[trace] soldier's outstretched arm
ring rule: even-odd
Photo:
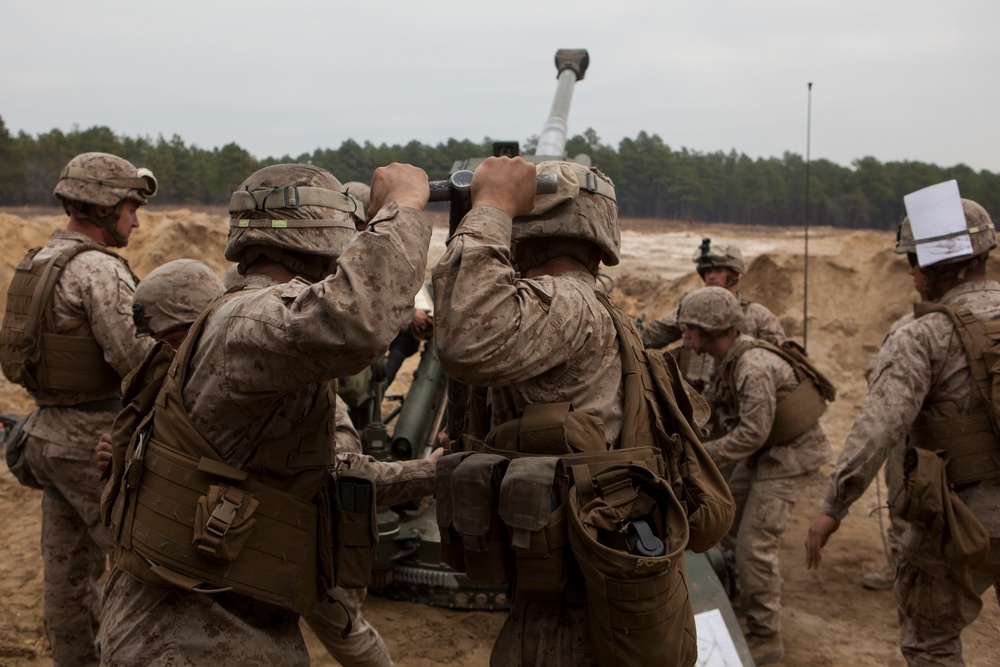
[[[806,545],[807,569],[818,569],[821,559],[821,551],[827,542],[829,538],[840,526],[840,521],[824,514],[819,514],[813,521],[808,530]]]

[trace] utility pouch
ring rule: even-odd
[[[503,584],[509,582],[511,571],[511,561],[507,547],[507,532],[499,517],[498,508],[502,481],[510,460],[505,457],[487,454],[476,454],[466,458],[456,466],[451,476],[451,484],[454,501],[452,509],[453,520],[452,524],[460,537],[464,550],[465,573],[469,578],[491,584]]]
[[[376,501],[376,488],[374,477],[369,473],[354,472],[335,472],[330,479],[333,489],[332,497],[334,501],[335,517],[333,525],[334,581],[335,585],[347,588],[366,588],[369,583],[371,569],[378,540]]]
[[[573,411],[570,402],[527,405],[524,409],[522,417],[497,426],[488,433],[485,441],[486,449],[490,449],[555,456],[579,452],[607,452],[607,447],[604,424],[599,418],[580,412]]]
[[[231,591],[304,614],[311,613],[322,591],[318,570],[318,512],[315,504],[251,480],[247,473],[205,456],[198,460],[166,446],[140,432],[123,481],[127,489],[119,495],[112,516],[112,527],[117,541],[115,556],[117,565],[140,580],[154,585],[168,583],[198,593],[217,593]],[[224,533],[218,544],[225,543],[233,524],[241,521],[250,529],[251,539],[216,548],[214,556],[207,553],[219,532]],[[196,543],[200,523],[204,523],[202,543]],[[227,492],[234,489],[245,492],[242,497]],[[248,499],[260,502],[254,508]]]
[[[572,469],[574,482],[568,493],[569,542],[586,584],[589,629],[598,665],[620,667],[645,664],[689,666],[695,664],[697,653],[694,615],[688,594],[683,567],[683,554],[688,541],[687,516],[668,483],[644,467],[635,465],[612,465],[591,476],[583,469]]]
[[[25,449],[28,433],[24,430],[24,426],[34,411],[16,421],[5,441],[5,457],[6,463],[11,472],[21,485],[31,488],[42,489],[43,485],[36,478],[26,460]]]
[[[435,486],[435,495],[436,516],[439,529],[442,560],[452,568],[460,572],[465,572],[464,549],[462,539],[453,524],[455,503],[452,488],[452,476],[455,469],[459,464],[475,452],[465,451],[443,456],[438,462],[436,469]]]
[[[957,565],[975,563],[982,559],[990,549],[989,535],[985,528],[959,497],[947,480],[946,461],[934,451],[911,446],[905,453],[903,466],[904,474],[903,483],[897,498],[893,498],[891,508],[892,514],[909,522],[924,525],[929,536],[939,547],[940,552],[949,563]]]
[[[511,460],[501,485],[499,514],[510,532],[515,561],[517,592],[562,592],[569,578],[571,567],[565,502],[568,478],[562,463],[558,457],[524,457]]]
[[[213,485],[209,487],[207,495],[202,495],[198,500],[195,513],[193,542],[198,552],[211,558],[233,562],[249,538],[257,520],[252,516],[259,504],[253,495],[240,489],[228,486]]]

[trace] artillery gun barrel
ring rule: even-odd
[[[439,422],[446,384],[446,377],[441,367],[433,344],[424,344],[419,365],[414,374],[412,383],[403,403],[394,429],[390,447],[395,458],[401,460],[407,460],[423,455],[423,446],[431,442]]]
[[[584,49],[560,49],[555,56],[557,71],[557,88],[549,116],[544,125],[534,154],[541,156],[551,156],[561,160],[565,155],[569,110],[576,81],[582,80],[589,64],[589,53]]]

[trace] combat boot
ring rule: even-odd
[[[746,640],[752,656],[756,665],[762,665],[779,662],[784,658],[784,648],[782,639],[780,633],[767,636],[751,633],[746,636]]]
[[[861,584],[865,589],[872,590],[888,590],[893,588],[895,575],[895,566],[891,563],[885,563],[882,566],[863,575],[861,579]]]

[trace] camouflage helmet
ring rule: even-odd
[[[536,195],[534,208],[527,214],[513,220],[512,239],[515,243],[536,238],[561,238],[587,241],[598,247],[603,252],[602,263],[611,266],[619,264],[621,243],[614,186],[610,179],[597,169],[570,162],[546,161],[537,165],[537,174],[554,174],[557,179],[557,192],[552,194]]]
[[[371,202],[371,193],[370,186],[364,183],[356,181],[351,181],[343,184],[345,192],[350,195],[359,200],[363,206],[366,211]]]
[[[66,205],[70,202],[108,207],[114,207],[127,198],[142,205],[157,192],[157,180],[149,169],[137,168],[125,159],[107,153],[89,152],[78,155],[71,160],[62,171],[53,193]]]
[[[365,221],[364,208],[358,200],[346,194],[343,185],[328,171],[315,166],[299,164],[279,164],[260,169],[247,178],[232,195],[229,207],[231,217],[229,236],[225,251],[226,260],[240,263],[240,274],[255,259],[264,254],[287,265],[294,271],[318,279],[323,277],[314,270],[304,271],[300,261],[287,252],[324,259],[336,259],[356,234],[356,223]]]
[[[986,254],[997,245],[995,229],[988,212],[980,205],[974,201],[962,198],[961,202],[972,246],[972,254],[967,256],[955,258],[932,264],[936,266],[944,266],[967,261],[968,259]],[[902,220],[897,231],[897,242],[894,250],[896,254],[908,254],[917,252],[917,246],[908,215]]]
[[[699,247],[692,256],[692,261],[696,263],[696,270],[703,280],[706,272],[710,268],[727,268],[733,270],[739,275],[744,275],[746,271],[744,259],[741,251],[734,245],[714,243],[708,238],[704,238]]]
[[[205,308],[210,303],[224,291],[223,283],[207,265],[192,259],[179,259],[160,265],[139,282],[133,297],[133,313],[139,333],[159,334],[177,327],[193,323]]]
[[[678,324],[698,327],[709,332],[715,332],[728,330],[744,319],[744,315],[738,300],[730,291],[722,287],[711,286],[696,289],[687,294],[682,300],[678,308],[677,319]]]

